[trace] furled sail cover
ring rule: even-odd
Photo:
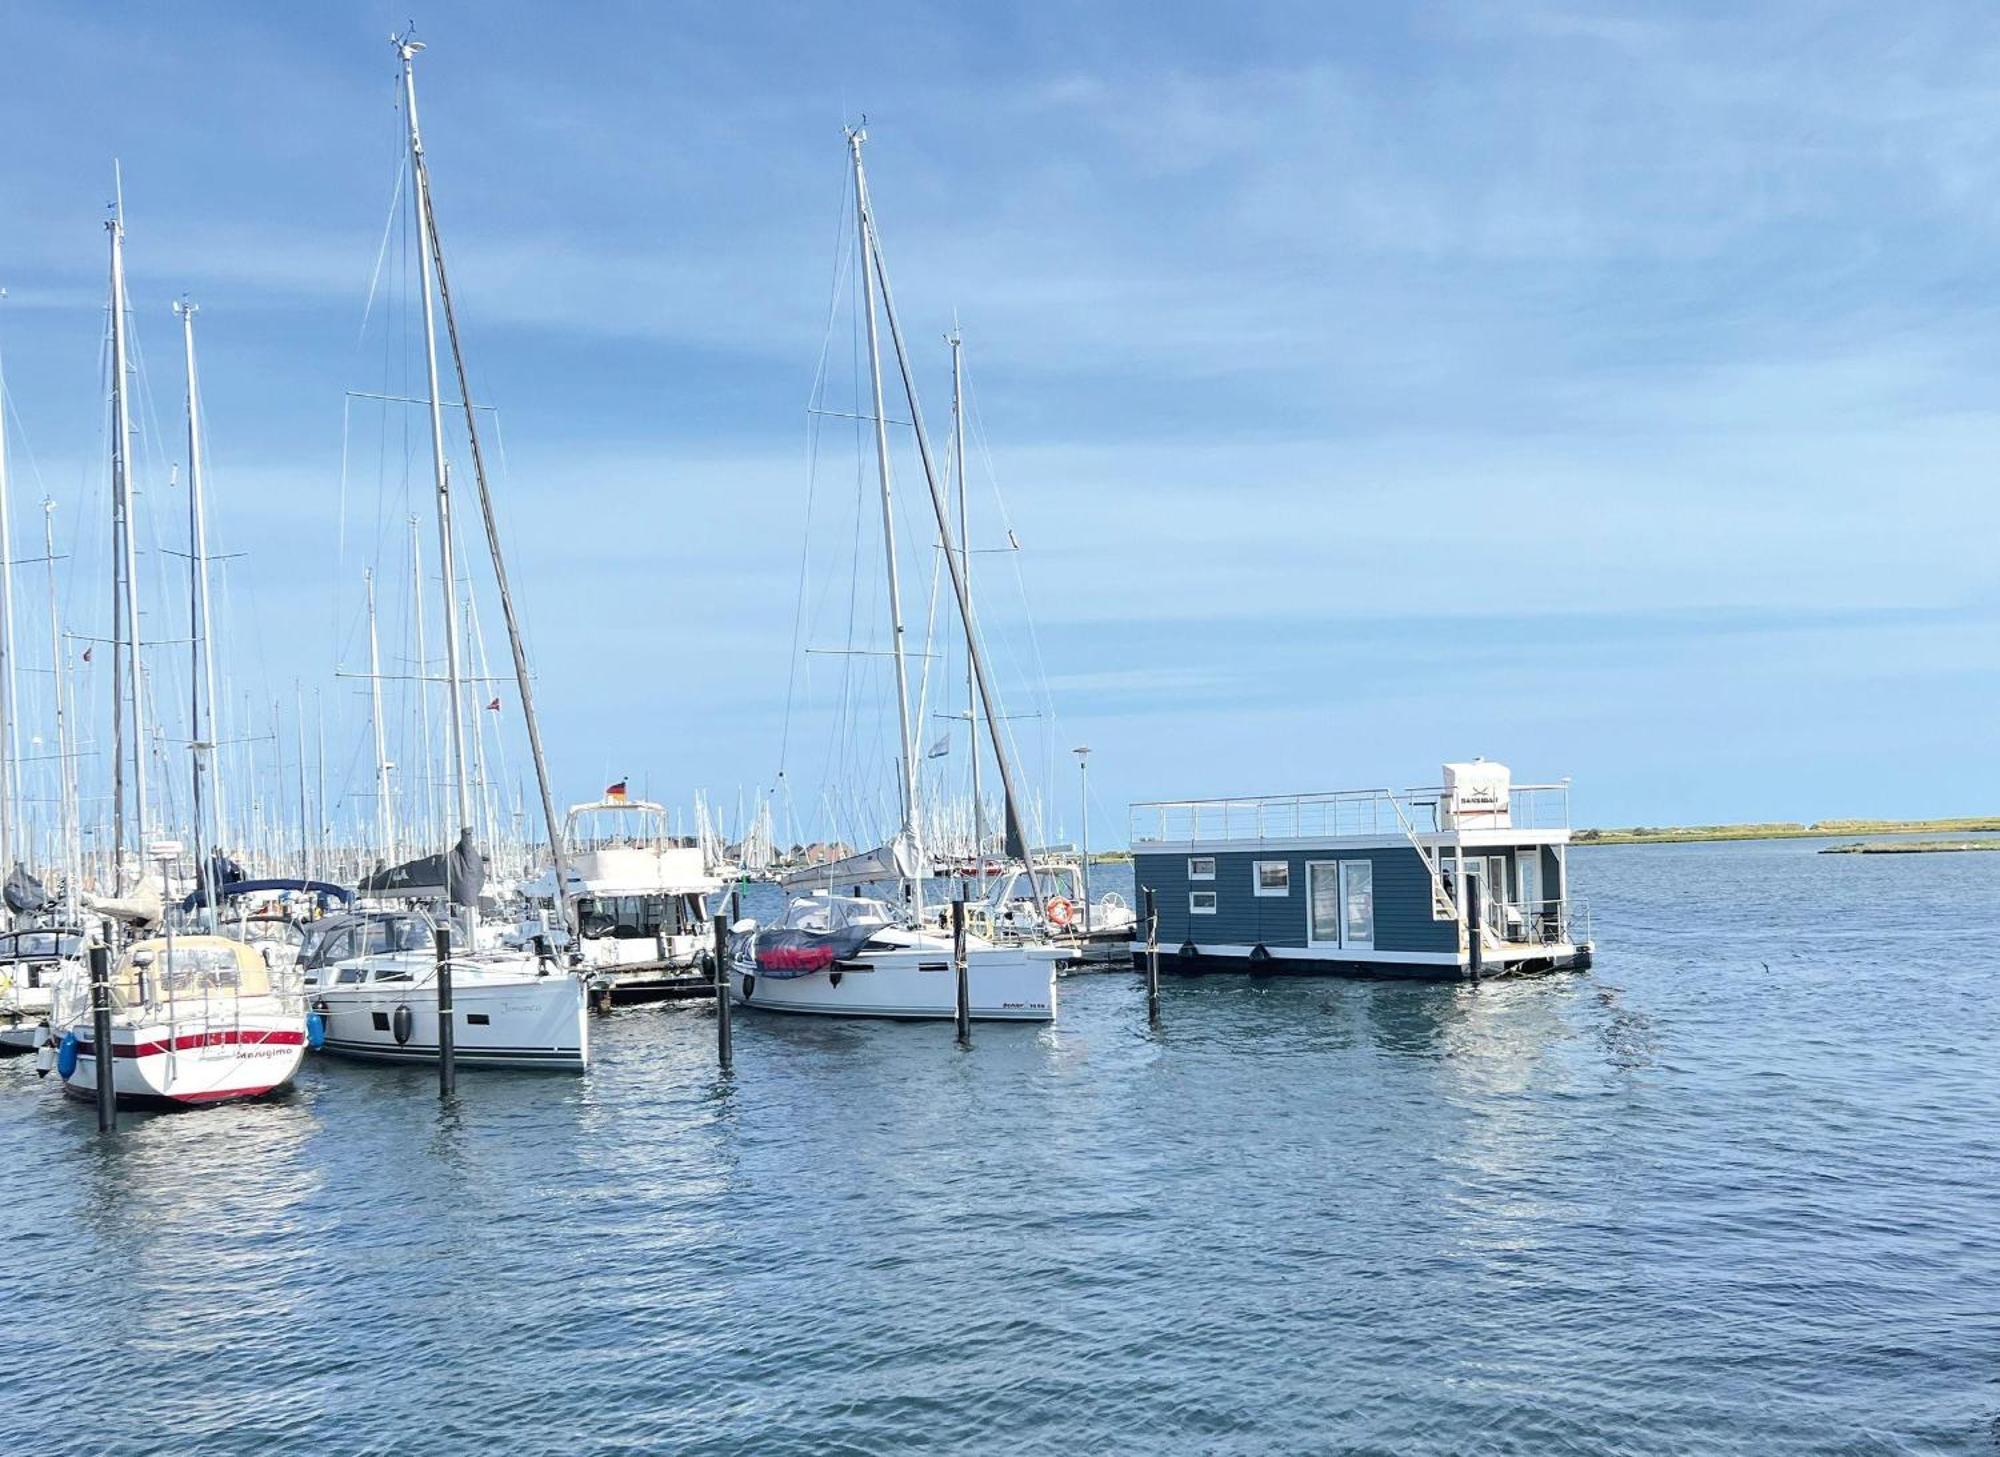
[[[81,897],[84,907],[134,926],[143,927],[154,925],[162,919],[164,909],[159,889],[150,879],[142,877],[130,896],[122,897],[97,896],[86,893]]]
[[[362,879],[359,889],[365,894],[412,898],[441,897],[446,893],[446,855],[432,854],[390,867],[378,869]]]
[[[1010,796],[1005,803],[1005,854],[1009,860],[1027,864],[1028,856],[1027,844],[1018,808]]]
[[[364,894],[416,899],[445,898],[463,907],[475,907],[485,882],[484,861],[475,847],[470,830],[464,830],[455,848],[446,853],[426,856],[376,871],[362,879],[359,889]]]
[[[214,884],[220,897],[223,887],[245,880],[245,873],[240,863],[221,852],[214,852],[205,867],[198,868],[197,877],[198,889],[208,884]]]
[[[908,836],[899,835],[888,844],[835,861],[800,868],[785,875],[779,883],[786,891],[841,884],[857,884],[914,879],[918,873],[919,857]]]
[[[739,968],[753,961],[759,975],[780,980],[808,975],[831,968],[836,962],[856,956],[880,927],[874,924],[858,924],[827,931],[796,929],[775,929],[733,935],[729,942],[730,961]]]
[[[24,865],[17,862],[5,883],[4,898],[7,909],[17,913],[37,913],[50,908],[53,903],[42,882],[25,869]]]
[[[462,829],[460,839],[449,855],[449,877],[450,897],[454,904],[470,909],[475,908],[486,878],[483,859],[476,848],[470,828]]]

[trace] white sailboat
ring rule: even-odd
[[[110,1046],[100,1046],[92,1022],[90,973],[73,962],[54,990],[50,1027],[61,1034],[53,1059],[67,1094],[95,1098],[98,1058],[112,1057],[112,1085],[119,1102],[187,1105],[261,1096],[287,1086],[299,1068],[307,1039],[305,1005],[292,972],[272,970],[254,947],[215,935],[175,936],[170,928],[126,945],[108,982]],[[137,588],[122,209],[110,219],[115,574],[119,579],[116,643],[122,675],[113,692],[118,706],[116,819],[122,836],[128,725],[135,842],[163,867],[181,855],[177,842],[149,842],[146,779],[148,754]],[[143,876],[136,894],[98,898],[96,908],[136,926],[157,927],[163,920],[162,899]],[[201,447],[191,308],[181,310],[186,344],[191,487],[200,495]],[[197,786],[202,747],[196,744]]]
[[[300,968],[306,994],[325,1020],[325,1051],[360,1060],[400,1063],[435,1062],[439,1055],[436,937],[443,930],[450,948],[455,1061],[463,1067],[586,1069],[589,1055],[586,986],[580,978],[517,952],[476,952],[467,947],[463,926],[414,908],[343,913],[314,924],[300,953]]]
[[[731,942],[731,998],[742,1006],[789,1013],[917,1019],[952,1018],[957,1011],[954,939],[926,923],[922,894],[930,863],[921,842],[916,737],[912,726],[876,301],[879,289],[961,622],[964,626],[974,699],[984,708],[1002,782],[1010,847],[1024,847],[1018,797],[976,630],[967,578],[935,470],[881,254],[862,159],[863,131],[848,132],[857,221],[860,294],[866,327],[898,718],[897,770],[902,824],[888,845],[789,875],[781,884],[788,890],[815,890],[791,902],[779,923],[769,929],[743,922]],[[970,1014],[975,1019],[1047,1022],[1056,1016],[1056,949],[1024,942],[999,944],[968,935],[966,957]],[[902,883],[907,908],[856,895],[836,895],[835,885],[888,879]]]
[[[254,948],[224,936],[168,936],[136,940],[121,956],[109,984],[114,1091],[120,1104],[193,1105],[264,1096],[288,1086],[301,1064],[307,1040],[304,1000],[291,973],[272,970]],[[67,1094],[86,1101],[96,1098],[96,1047],[92,1026],[88,973],[68,976],[59,983],[53,1016],[66,1027],[54,1060]]]
[[[413,61],[424,46],[407,35],[393,39],[401,63],[421,284],[428,407],[444,610],[449,767],[460,834],[458,849],[436,858],[450,915],[433,920],[412,915],[346,917],[301,954],[315,1008],[326,1018],[326,1050],[351,1057],[391,1061],[435,1060],[439,1055],[434,930],[443,922],[450,939],[456,1057],[467,1066],[586,1068],[589,1049],[585,979],[539,951],[481,945],[474,918],[484,867],[474,845],[453,533],[438,358],[437,313],[441,303],[465,411],[468,442],[559,883],[567,881],[564,851],[554,815],[529,676],[487,487],[473,405],[453,315],[417,111]],[[378,770],[386,791],[386,763],[377,744]]]

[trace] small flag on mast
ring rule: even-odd
[[[949,730],[931,746],[925,757],[932,759],[949,756],[950,748],[950,739]]]
[[[498,696],[494,696],[486,706],[489,711],[499,711],[501,708],[501,700]]]
[[[92,657],[93,649],[87,646],[82,655],[82,661],[88,663],[92,661]]]
[[[620,780],[608,786],[605,791],[605,799],[610,800],[624,800],[627,796],[627,779],[621,778]]]

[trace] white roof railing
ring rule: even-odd
[[[1143,802],[1130,806],[1130,843],[1136,848],[1144,844],[1336,838],[1440,833],[1450,829],[1451,791],[1443,786],[1403,790],[1377,789],[1251,797]],[[1503,828],[1527,830],[1566,830],[1570,827],[1567,783],[1510,786],[1505,818],[1466,815],[1465,828]]]

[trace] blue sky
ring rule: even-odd
[[[2000,696],[1994,263],[2000,231],[2000,15],[1976,6],[1526,4],[746,7],[434,5],[418,14],[423,117],[478,395],[501,412],[506,520],[562,796],[582,797],[622,773],[673,802],[772,782],[792,665],[810,396],[842,247],[843,123],[867,113],[871,182],[934,433],[948,417],[942,333],[964,327],[984,450],[1022,551],[979,568],[1001,582],[985,610],[1013,703],[1042,702],[1052,743],[1091,743],[1098,838],[1116,838],[1128,799],[1432,782],[1439,760],[1485,753],[1536,779],[1573,775],[1580,823],[1994,811],[1980,767]],[[101,631],[103,219],[113,156],[123,161],[133,303],[157,424],[147,509],[172,546],[181,384],[171,300],[198,300],[217,530],[230,552],[226,647],[238,698],[322,697],[333,795],[355,810],[368,778],[358,636],[361,567],[400,575],[411,456],[343,392],[412,384],[393,233],[383,289],[363,325],[399,161],[391,32],[409,8],[17,4],[0,20],[0,321],[16,435],[16,531],[37,530],[36,494],[57,500],[73,628]],[[1065,763],[1048,832],[1076,830]],[[1032,681],[1024,612],[1032,612],[1048,689]]]

